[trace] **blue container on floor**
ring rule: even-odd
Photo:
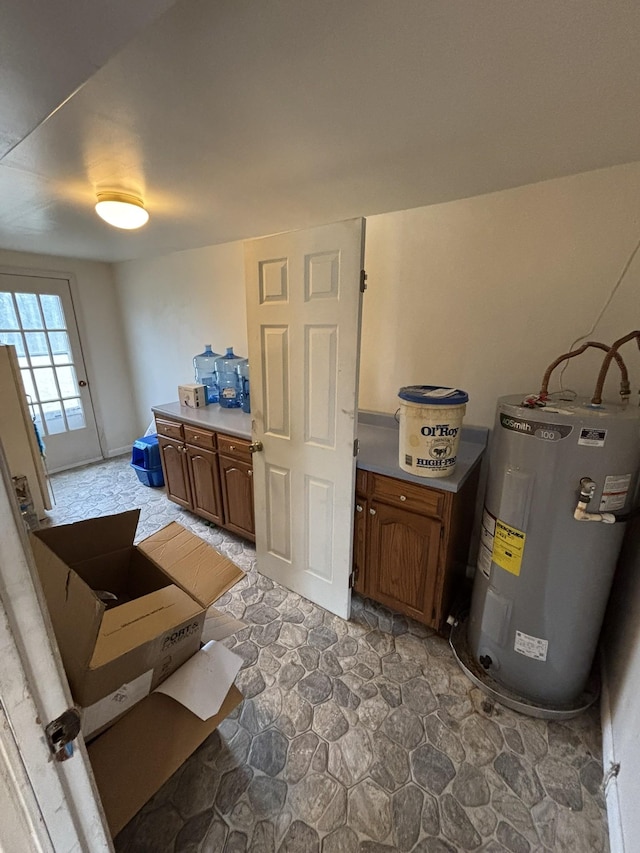
[[[157,487],[164,486],[164,480],[161,466],[156,468],[146,469],[140,466],[131,463],[131,467],[135,470],[139,480],[144,485],[152,487]]]
[[[146,486],[155,487],[163,486],[164,482],[157,434],[145,436],[134,441],[132,448],[131,466],[135,471],[140,482]]]
[[[161,466],[160,454],[157,433],[134,440],[132,451],[131,464],[146,469],[154,469]]]

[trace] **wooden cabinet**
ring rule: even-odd
[[[357,471],[354,535],[354,589],[362,594],[405,614],[438,630],[442,630],[456,594],[461,591],[465,581],[466,564],[474,512],[479,470],[478,465],[457,494],[365,471]]]
[[[375,593],[374,598],[392,608],[405,613],[416,620],[430,624],[434,618],[434,603],[441,525],[440,521],[416,512],[409,511],[373,501],[370,506],[369,560],[367,566],[371,573],[370,587]]]
[[[220,490],[220,482],[217,455],[212,451],[199,448],[195,446],[186,445],[186,458],[191,486],[192,508],[193,512],[219,525],[224,525],[224,520]]]
[[[248,463],[221,456],[219,459],[223,502],[227,528],[255,541],[255,525],[253,499],[252,467]]]
[[[156,424],[167,497],[198,515],[254,541],[255,535],[251,455],[248,441],[157,416]]]
[[[191,496],[188,471],[184,451],[184,445],[182,441],[172,439],[159,435],[158,439],[165,484],[169,498],[184,507],[191,509]]]

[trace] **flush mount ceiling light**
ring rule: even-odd
[[[95,208],[98,215],[109,224],[115,227],[128,230],[136,229],[144,226],[150,217],[144,206],[142,200],[135,196],[118,192],[102,192],[97,195],[98,200]]]

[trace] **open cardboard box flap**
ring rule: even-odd
[[[227,558],[218,552],[197,536],[186,529],[176,522],[171,523],[139,543],[138,549],[157,564],[178,586],[193,597],[203,608],[207,608],[239,581],[244,573]]]
[[[31,545],[57,640],[66,655],[65,664],[73,689],[73,673],[87,669],[93,652],[99,631],[104,606],[79,576],[73,571],[37,537],[31,536]]]
[[[120,513],[88,519],[69,524],[40,529],[34,532],[35,536],[46,544],[69,566],[73,568],[77,564],[118,551],[132,548],[141,510],[136,509]]]
[[[200,651],[159,688],[169,690],[181,701],[159,692],[154,692],[135,705],[128,713],[88,746],[89,756],[107,820],[114,837],[242,700],[242,695],[232,683],[242,661],[234,654],[214,643]],[[219,709],[206,720],[196,715],[202,712],[203,702]],[[168,687],[172,679],[176,680],[173,688]]]

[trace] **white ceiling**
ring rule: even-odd
[[[165,0],[89,2],[85,0],[2,2],[0,82],[0,247],[113,261],[158,254],[327,222],[449,200],[640,159],[640,4],[635,0],[222,0]],[[96,217],[93,207],[98,189],[119,189],[141,193],[151,215],[150,223],[138,233],[116,232]]]

